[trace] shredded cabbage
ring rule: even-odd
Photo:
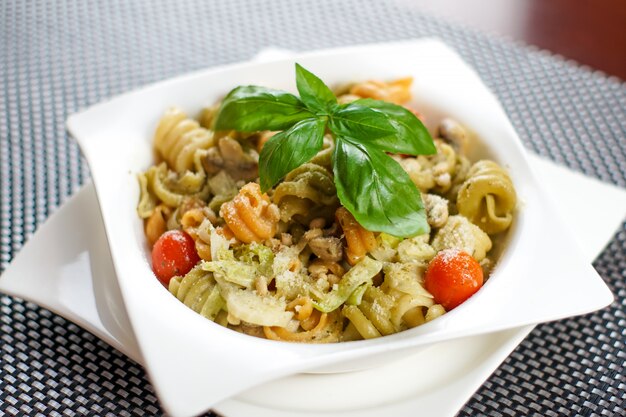
[[[285,311],[286,307],[286,303],[283,299],[279,299],[269,296],[262,297],[253,292],[244,290],[234,290],[226,293],[225,297],[229,313],[248,323],[263,326],[273,326],[286,327],[293,316],[293,312]]]
[[[218,260],[216,261],[203,262],[203,270],[218,273],[226,280],[232,283],[237,284],[248,289],[250,289],[254,283],[257,273],[257,266],[234,260]]]
[[[229,243],[214,230],[211,233],[211,241],[215,243],[217,247],[214,252],[212,244],[212,261],[203,262],[203,269],[210,272],[219,273],[225,280],[243,287],[247,289],[251,289],[257,277],[261,274],[266,274],[271,273],[271,269],[273,258],[273,254],[270,248],[255,242],[238,247],[236,252],[228,248]]]
[[[335,289],[313,302],[314,307],[321,312],[329,312],[336,309],[347,300],[358,287],[366,283],[372,284],[372,279],[377,273],[381,271],[383,264],[381,262],[365,256],[361,261],[351,268],[342,278]]]

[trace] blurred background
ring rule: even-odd
[[[396,0],[396,2],[477,29],[490,32],[545,49],[622,79],[626,81],[626,0]]]

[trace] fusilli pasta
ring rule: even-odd
[[[483,230],[489,234],[499,233],[507,229],[511,224],[516,203],[516,193],[508,174],[495,162],[488,160],[483,160],[475,163],[470,169],[467,175],[467,179],[459,189],[456,203],[459,213],[466,217]]]
[[[275,188],[272,200],[279,207],[281,220],[286,223],[293,219],[303,224],[308,224],[312,219],[320,217],[331,219],[338,204],[338,200],[335,187],[331,173],[325,168],[317,164],[307,163],[290,172],[280,184]]]
[[[261,193],[259,185],[255,183],[248,183],[240,190],[238,195],[231,201],[222,205],[220,210],[220,214],[224,219],[229,228],[239,240],[246,243],[255,242],[259,242],[274,236],[279,218],[279,211],[277,207],[271,203],[267,195]]]
[[[413,79],[412,77],[408,77],[389,82],[385,82],[376,80],[372,80],[355,84],[350,90],[350,94],[352,94],[364,98],[370,98],[378,100],[387,101],[396,104],[404,104],[411,98],[410,89]]]
[[[186,114],[177,108],[170,108],[161,119],[155,133],[154,140],[155,148],[172,169],[182,175],[186,170],[191,170],[194,166],[194,158],[197,150],[202,149],[207,149],[213,145],[214,141],[212,132],[200,126],[198,122],[188,118]]]
[[[205,317],[214,320],[225,304],[220,294],[219,288],[213,278],[212,273],[204,271],[201,267],[196,267],[183,277],[176,277],[171,280],[169,286],[169,291],[188,307]]]

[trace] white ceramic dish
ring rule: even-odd
[[[300,374],[269,382],[218,404],[213,408],[227,417],[281,417],[306,415],[372,417],[387,415],[406,417],[415,415],[417,411],[429,416],[453,416],[473,393],[528,333],[533,325],[514,329],[440,343],[390,364],[362,372],[327,375]],[[138,362],[142,362],[119,292],[93,185],[88,184],[47,221],[26,244],[0,279],[0,291],[37,303],[77,323]],[[534,170],[543,180],[568,224],[576,230],[576,238],[588,260],[594,259],[611,237],[626,215],[626,191],[590,179],[534,157],[531,162]],[[595,216],[597,207],[606,207],[601,217]],[[581,202],[574,190],[589,197]],[[64,236],[63,246],[56,244],[59,234]],[[437,374],[436,378],[420,378],[415,376]]]
[[[285,60],[265,63],[251,63],[213,69],[163,82],[116,98],[69,117],[68,128],[78,141],[90,167],[102,214],[120,291],[143,362],[165,409],[174,416],[194,415],[247,388],[278,377],[322,366],[414,348],[450,339],[496,331],[588,312],[606,306],[613,298],[600,278],[579,253],[579,249],[544,196],[528,165],[520,142],[497,101],[456,54],[439,41],[430,40],[418,41],[366,46],[309,53]],[[151,164],[151,138],[157,120],[167,106],[176,105],[193,114],[238,84],[257,84],[295,91],[293,64],[296,60],[331,84],[366,78],[390,78],[411,75],[415,78],[416,106],[432,121],[445,114],[453,117],[477,133],[494,158],[508,167],[521,201],[511,239],[495,273],[478,294],[450,313],[423,326],[381,339],[321,346],[283,343],[248,337],[211,323],[180,304],[155,279],[150,269],[142,226],[134,211],[139,196],[135,176]],[[210,383],[207,374],[220,375]]]

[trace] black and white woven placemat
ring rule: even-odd
[[[297,50],[437,35],[457,50],[478,72],[499,97],[527,147],[573,169],[617,185],[626,186],[626,84],[548,54],[424,16],[401,1],[350,0],[164,1],[4,1],[0,2],[0,271],[4,270],[23,244],[46,218],[87,180],[89,173],[77,147],[64,130],[64,120],[72,112],[129,89],[189,71],[250,58],[262,47],[276,46]],[[574,415],[625,416],[626,380],[624,374],[626,327],[626,229],[624,225],[594,265],[618,298],[612,306],[594,314],[538,326],[460,411],[461,416]],[[158,402],[142,368],[78,326],[32,304],[0,294],[0,415],[74,416],[79,415],[141,416],[161,414]]]

